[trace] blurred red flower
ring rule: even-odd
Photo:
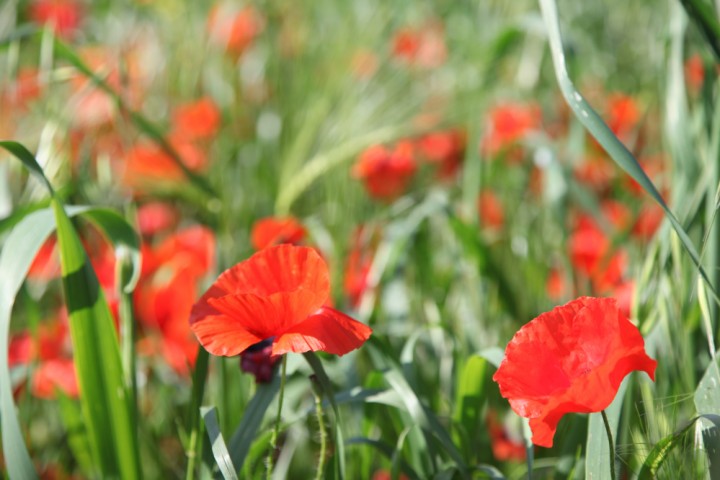
[[[287,243],[292,244],[297,244],[301,242],[307,234],[306,230],[300,222],[293,217],[266,217],[255,222],[252,228],[251,235],[251,243],[256,250],[261,250],[270,246]]]
[[[546,293],[549,298],[553,300],[557,300],[561,299],[565,296],[566,292],[565,279],[562,271],[557,268],[552,268],[548,274],[546,285]]]
[[[599,292],[605,291],[615,285],[621,280],[626,264],[626,256],[623,250],[613,250],[612,242],[594,221],[588,217],[581,217],[576,227],[569,238],[570,259],[575,269],[592,281],[594,289]]]
[[[429,162],[435,164],[438,168],[438,175],[442,178],[447,178],[453,176],[458,170],[461,164],[465,154],[466,142],[466,137],[465,132],[459,129],[431,133],[421,138],[417,143],[420,151]]]
[[[374,198],[385,200],[392,200],[404,192],[416,170],[417,166],[413,154],[413,147],[410,141],[400,141],[392,151],[382,146],[373,146],[364,151],[359,157],[352,170],[352,176],[363,181],[369,194]]]
[[[32,392],[36,397],[46,399],[54,399],[57,388],[70,398],[77,398],[79,395],[79,387],[75,370],[73,358],[54,358],[40,363],[33,376],[31,387]]]
[[[149,143],[138,143],[125,156],[125,168],[123,174],[123,182],[130,187],[139,188],[150,186],[159,181],[176,182],[184,180],[184,174],[171,157],[157,145]],[[207,157],[203,151],[193,143],[175,136],[169,138],[169,142],[188,168],[195,171],[201,170],[207,165]]]
[[[140,206],[137,213],[138,221],[138,229],[143,236],[151,236],[170,229],[176,224],[179,219],[179,213],[173,206],[167,203],[159,202],[149,202]]]
[[[353,233],[353,240],[352,247],[348,255],[345,267],[343,286],[345,293],[349,300],[352,307],[357,308],[360,304],[363,295],[368,287],[368,277],[373,261],[376,239],[375,231],[364,226],[359,226]]]
[[[539,107],[533,104],[522,104],[508,103],[496,106],[488,113],[488,130],[481,144],[481,150],[485,155],[494,156],[506,150],[531,132],[539,129],[541,121],[541,113]]]
[[[650,240],[655,234],[659,228],[665,216],[665,212],[658,204],[653,202],[642,207],[634,224],[631,232],[634,237],[644,240]]]
[[[373,332],[369,327],[332,308],[325,307],[330,295],[329,273],[325,262],[314,249],[285,244],[265,249],[225,271],[193,307],[190,317],[191,328],[202,345],[213,355],[230,356],[241,354],[250,347],[266,340],[272,340],[272,355],[280,355],[290,352],[322,351],[342,355],[361,346]]]
[[[478,210],[482,226],[489,229],[498,230],[502,228],[504,224],[504,210],[502,204],[496,194],[490,190],[485,189],[481,193],[478,199]]]
[[[516,438],[511,437],[503,424],[497,419],[496,415],[493,411],[489,411],[486,418],[493,456],[500,461],[512,461],[521,462],[525,461],[526,455],[526,449],[522,437]]]
[[[693,94],[699,92],[704,82],[705,71],[702,58],[700,54],[696,53],[686,60],[684,68],[686,81],[687,82],[688,90]]]
[[[80,2],[73,0],[35,0],[30,3],[29,10],[29,17],[36,23],[43,25],[47,25],[54,29],[55,33],[59,36],[65,39],[70,39],[78,28],[83,16],[83,12]]]
[[[596,192],[602,193],[606,192],[617,175],[616,167],[611,160],[601,155],[593,155],[585,158],[578,164],[574,168],[573,172],[574,176],[578,181],[591,188]]]
[[[188,140],[210,140],[216,135],[220,125],[221,119],[220,110],[211,98],[206,97],[193,102],[177,106],[173,113],[173,127],[175,134]]]
[[[517,414],[530,420],[533,444],[551,448],[558,421],[567,413],[589,413],[602,411],[612,402],[624,377],[634,370],[645,371],[653,380],[657,362],[646,355],[643,339],[638,329],[620,312],[614,299],[582,297],[540,315],[524,326],[516,333],[507,346],[504,359],[492,379],[498,383],[501,395],[509,400],[510,406]]]
[[[43,243],[33,260],[27,275],[29,279],[45,281],[58,277],[61,273],[59,259],[56,249],[57,240],[54,234]]]
[[[607,101],[606,117],[608,126],[618,138],[627,143],[631,134],[638,128],[641,115],[640,110],[635,99],[623,93],[615,93],[610,95]]]
[[[392,47],[392,53],[397,59],[410,65],[428,69],[438,67],[446,61],[447,55],[447,50],[444,37],[444,30],[442,24],[437,21],[432,21],[418,28],[406,27],[399,30],[394,35]]]
[[[216,5],[211,9],[208,20],[208,29],[211,42],[221,47],[234,56],[240,56],[250,45],[253,41],[262,31],[264,27],[264,19],[253,7],[247,6],[240,8],[232,2],[223,2]]]
[[[198,346],[190,330],[187,320],[197,294],[197,282],[213,268],[215,253],[215,235],[207,228],[197,226],[185,229],[168,237],[156,247],[146,247],[143,251],[143,274],[134,294],[134,304],[138,319],[145,329],[146,338],[142,341],[142,350],[144,354],[151,355],[159,353],[176,372],[182,375],[189,373],[188,367],[194,365]]]

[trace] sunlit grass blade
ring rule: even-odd
[[[71,450],[82,471],[89,476],[92,472],[92,462],[91,451],[87,435],[87,431],[84,424],[80,407],[75,401],[66,396],[63,392],[58,389],[57,391],[59,408],[64,425],[67,431],[67,440]]]
[[[160,129],[138,112],[130,108],[119,93],[102,78],[93,72],[71,48],[56,37],[54,43],[55,54],[69,63],[111,97],[117,104],[121,111],[127,112],[131,121],[135,124],[137,128],[157,143],[189,180],[198,188],[205,193],[216,198],[217,194],[205,178],[192,171],[185,163],[179,153],[167,140]]]
[[[717,292],[701,263],[700,257],[692,241],[636,159],[610,129],[575,87],[569,76],[566,63],[555,0],[540,0],[540,4],[549,39],[554,68],[558,83],[563,96],[577,118],[591,134],[602,146],[615,162],[637,182],[662,208],[686,250],[705,281],[709,285],[714,298],[718,300]]]
[[[720,416],[712,414],[705,414],[691,420],[686,426],[662,439],[655,445],[647,457],[638,475],[638,480],[652,480],[656,478],[659,470],[673,449],[682,444],[685,436],[694,426],[696,422],[703,418],[713,423],[715,428],[720,429]],[[711,463],[717,462],[717,452],[715,452],[712,458],[710,458]]]
[[[459,436],[460,444],[464,446],[463,451],[469,451],[476,434],[475,430],[480,420],[480,412],[485,401],[484,394],[484,386],[486,381],[487,365],[487,360],[474,354],[468,358],[458,376],[455,403],[455,410],[453,416],[453,422],[464,430],[464,435]]]
[[[237,480],[237,475],[232,461],[218,424],[216,407],[203,407],[200,411],[205,424],[205,428],[208,434],[212,450],[215,460],[222,475],[225,480]]]

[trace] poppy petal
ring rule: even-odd
[[[256,332],[248,330],[237,318],[220,313],[208,304],[202,304],[199,308],[197,303],[193,310],[196,317],[202,313],[202,317],[189,326],[200,342],[207,351],[216,356],[234,356],[240,354],[250,346],[265,339]]]
[[[332,354],[343,355],[359,347],[368,339],[372,332],[369,327],[334,309],[327,307],[323,307],[303,321],[283,333],[274,341],[272,355],[280,355],[291,352],[300,353],[311,351],[324,351]]]

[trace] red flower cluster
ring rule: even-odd
[[[405,191],[417,168],[413,153],[413,144],[409,141],[401,141],[391,150],[379,145],[371,147],[362,153],[353,168],[352,173],[354,177],[363,181],[368,192],[373,198],[385,200],[393,200]]]
[[[653,380],[657,362],[646,355],[643,339],[639,331],[619,310],[614,299],[582,297],[542,314],[521,328],[507,345],[504,359],[492,379],[498,383],[502,396],[508,399],[512,408],[518,415],[530,419],[533,444],[551,448],[558,423],[562,416],[570,412],[584,413],[599,412],[607,408],[614,398],[622,380],[633,370],[645,371]]]
[[[276,356],[291,352],[323,351],[334,354],[342,355],[361,346],[371,334],[370,328],[340,312],[326,306],[330,293],[329,273],[323,258],[312,248],[285,244],[267,248],[222,273],[216,281],[193,307],[190,317],[191,328],[202,345],[212,354],[223,356],[239,355],[253,346],[267,341],[271,342],[270,354]]]
[[[214,6],[209,15],[207,28],[209,32],[211,42],[225,50],[233,56],[238,57],[248,48],[264,28],[264,19],[253,7],[247,6],[240,8],[230,2],[223,2]]]
[[[481,150],[483,154],[492,157],[504,152],[514,153],[509,150],[530,133],[539,129],[541,122],[541,113],[539,107],[533,104],[524,104],[508,103],[496,106],[489,112],[487,132],[481,144]],[[508,158],[514,158],[518,155],[514,154]]]
[[[409,65],[429,69],[438,67],[446,61],[447,55],[447,49],[445,43],[443,27],[441,23],[432,21],[418,28],[406,27],[397,31],[393,39],[392,50],[393,55],[400,61]]]
[[[29,16],[35,22],[42,25],[47,25],[53,29],[57,35],[65,39],[71,39],[82,21],[83,13],[80,2],[73,0],[33,0],[29,7]]]

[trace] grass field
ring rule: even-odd
[[[4,0],[0,9],[0,466],[9,479],[121,478],[572,479],[720,478],[720,366],[716,360],[720,309],[720,231],[716,217],[720,196],[720,7],[709,0],[653,2],[485,1],[360,1]]]

